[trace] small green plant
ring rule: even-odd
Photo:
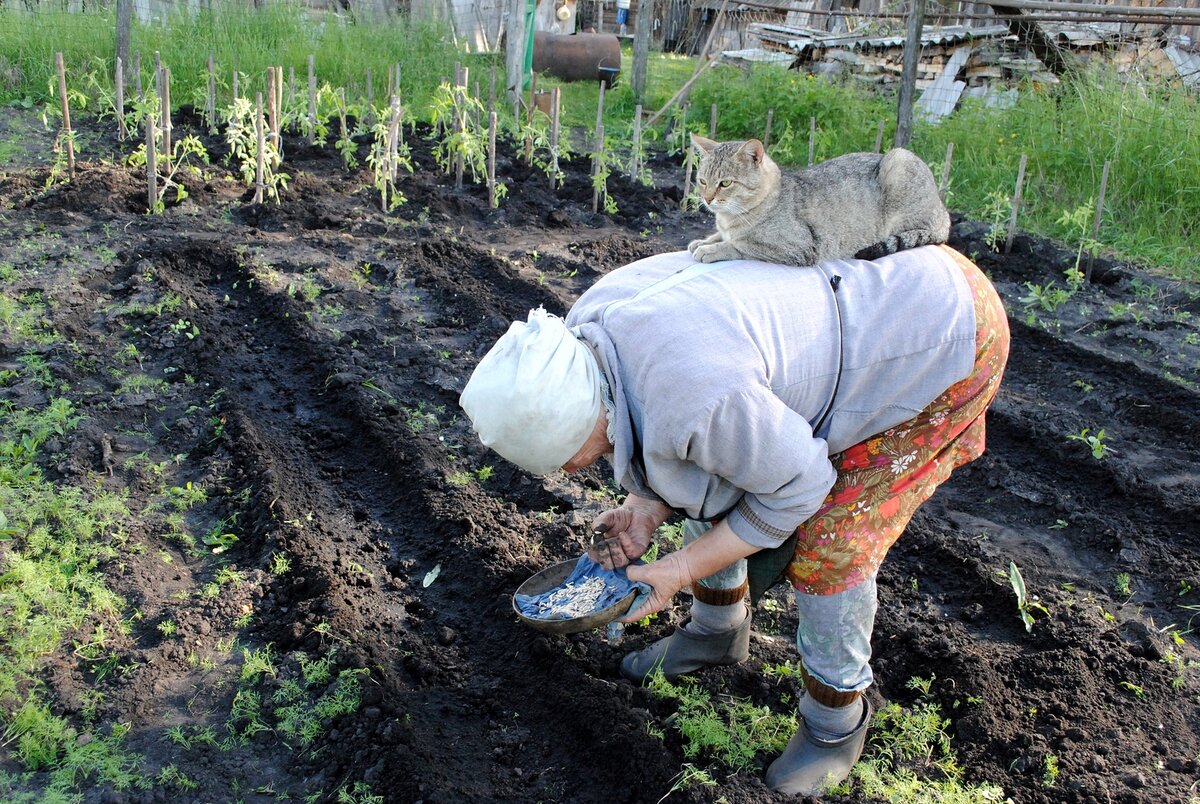
[[[1142,686],[1130,681],[1122,681],[1117,685],[1133,694],[1135,698],[1140,699],[1145,698],[1145,690]]]
[[[1197,662],[1193,660],[1185,660],[1172,650],[1166,650],[1161,661],[1172,670],[1171,687],[1177,691],[1182,691],[1186,685],[1187,673],[1197,667]],[[1178,647],[1182,647],[1186,642],[1178,630],[1174,630],[1171,635],[1173,643]]]
[[[756,706],[746,699],[731,699],[714,702],[706,691],[691,681],[670,683],[659,670],[649,678],[648,686],[655,695],[676,701],[678,708],[668,721],[683,735],[684,755],[690,758],[701,756],[717,760],[736,772],[751,767],[758,752],[780,753],[797,728],[794,714],[773,714],[769,708]]]
[[[291,559],[284,553],[280,552],[276,552],[272,554],[270,561],[270,571],[272,575],[281,576],[286,574],[291,571],[292,566]]]
[[[716,787],[717,783],[709,772],[690,763],[684,763],[680,771],[672,780],[672,786],[663,797],[658,800],[657,804],[661,804],[674,793],[694,786],[705,787]]]
[[[1106,433],[1104,429],[1101,429],[1094,434],[1091,433],[1089,428],[1084,428],[1078,433],[1066,435],[1068,440],[1081,442],[1087,445],[1090,449],[1093,457],[1097,460],[1101,460],[1109,454],[1115,452],[1105,443]]]
[[[489,465],[490,466],[484,466],[477,470],[475,474],[477,480],[481,483],[485,482],[493,476],[494,471],[493,467]]]
[[[298,281],[293,281],[288,283],[286,289],[287,294],[293,297],[298,296],[306,302],[311,304],[319,298],[322,292],[322,289],[313,272],[307,272],[302,275]]]
[[[168,160],[161,150],[161,143],[156,148],[155,172],[160,183],[156,197],[149,211],[153,214],[162,214],[165,210],[165,199],[168,191],[174,190],[176,203],[181,202],[189,196],[185,186],[176,180],[181,171],[200,178],[203,174],[202,168],[192,160],[209,164],[209,156],[205,147],[196,135],[189,135],[173,142],[171,158]],[[127,165],[136,168],[146,168],[148,159],[144,143],[127,158]]]
[[[258,650],[243,649],[243,665],[239,677],[241,682],[257,681],[260,676],[276,676],[275,657],[272,646],[269,644]]]
[[[1042,784],[1047,787],[1053,787],[1057,782],[1060,770],[1058,757],[1053,754],[1046,754],[1044,761],[1042,779]]]
[[[471,473],[464,471],[457,471],[452,473],[448,476],[448,480],[452,485],[461,486],[466,486],[470,484],[473,476]]]
[[[474,123],[483,113],[482,102],[468,93],[464,88],[443,83],[435,90],[431,103],[431,121],[435,132],[440,131],[441,137],[434,147],[435,158],[445,173],[450,173],[458,163],[471,172],[472,182],[478,183],[481,176],[487,176],[487,150],[484,136],[487,132],[480,132]]]
[[[385,797],[381,795],[375,795],[368,783],[357,781],[350,787],[343,787],[338,790],[336,802],[340,804],[383,804]]]
[[[1015,562],[1010,562],[1008,573],[1008,578],[1016,596],[1019,615],[1027,631],[1031,633],[1034,622],[1033,612],[1039,612],[1045,615],[1049,614],[1048,609],[1037,600],[1036,596],[1028,596],[1026,587],[1023,577]]]
[[[168,638],[174,635],[177,631],[177,625],[172,619],[166,619],[157,624],[157,629],[163,636]]]
[[[984,237],[984,241],[993,252],[999,252],[1003,243],[1007,241],[1007,225],[1012,213],[1012,199],[1002,192],[993,190],[986,197],[984,204],[983,220],[989,224],[989,229]]]
[[[258,147],[255,117],[257,111],[246,98],[239,97],[234,99],[233,104],[223,112],[227,125],[225,139],[230,151],[226,161],[234,161],[245,186],[254,186],[257,180]],[[262,178],[264,197],[279,202],[280,192],[286,190],[290,175],[277,170],[283,159],[278,143],[273,137],[266,137],[264,144]]]
[[[1044,286],[1029,282],[1024,283],[1028,293],[1019,300],[1027,307],[1036,306],[1047,312],[1053,313],[1063,304],[1071,298],[1073,293],[1070,289],[1057,287],[1054,281],[1051,281]]]
[[[592,183],[594,192],[598,195],[600,205],[607,214],[614,214],[619,210],[615,199],[608,191],[608,180],[614,168],[619,165],[619,158],[616,150],[609,145],[607,139],[603,142],[597,142],[597,149],[589,154],[593,162],[594,168],[592,175]]]
[[[910,678],[906,684],[908,688],[920,693],[922,697],[926,698],[930,697],[932,690],[932,685],[937,676],[932,673],[928,679],[917,676]]]
[[[302,664],[303,683],[290,678],[281,683],[272,697],[277,721],[276,730],[283,739],[293,741],[306,748],[323,734],[330,721],[341,715],[353,713],[361,703],[361,687],[360,678],[364,671],[347,669],[339,672],[334,683],[330,685],[332,660],[328,658]]]
[[[366,162],[373,172],[373,187],[379,193],[382,212],[391,212],[408,201],[396,185],[398,170],[403,166],[410,174],[413,170],[409,148],[403,138],[403,110],[398,105],[387,113],[382,115],[371,129],[372,139]]]
[[[1077,289],[1084,280],[1084,275],[1080,268],[1083,256],[1086,252],[1094,258],[1099,252],[1101,245],[1088,234],[1088,227],[1092,224],[1095,214],[1095,198],[1089,198],[1086,202],[1072,210],[1065,210],[1057,222],[1059,226],[1066,227],[1077,238],[1079,243],[1074,266],[1067,271],[1068,281],[1073,283]]]
[[[1121,572],[1116,575],[1114,581],[1114,589],[1118,595],[1128,598],[1132,597],[1133,593],[1130,574],[1126,572]]]
[[[436,428],[440,426],[438,416],[443,410],[442,406],[429,407],[423,402],[419,402],[415,408],[403,408],[406,424],[412,433],[419,434],[431,427]]]
[[[181,318],[169,326],[169,330],[175,334],[182,334],[190,341],[200,334],[198,327],[189,320]]]

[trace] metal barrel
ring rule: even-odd
[[[621,52],[618,36],[611,34],[591,34],[585,33],[565,35],[534,32],[533,71],[548,74],[566,81],[605,81],[610,88],[615,82],[621,68]]]

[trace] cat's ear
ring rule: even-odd
[[[710,139],[698,135],[694,133],[690,133],[691,142],[701,156],[708,154],[716,147],[718,143]]]
[[[757,139],[750,139],[743,145],[742,150],[751,160],[756,167],[761,165],[765,156],[765,149],[763,143]]]

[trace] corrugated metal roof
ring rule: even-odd
[[[721,57],[728,59],[759,63],[772,63],[789,64],[796,58],[793,54],[782,52],[778,50],[768,50],[761,48],[749,48],[747,49],[721,51]]]
[[[843,33],[833,34],[815,29],[771,23],[753,23],[747,26],[747,32],[756,35],[765,42],[785,47],[798,54],[802,54],[813,48],[824,49],[837,48],[854,50],[902,47],[907,37],[901,35],[880,37],[848,35]],[[924,29],[921,39],[923,45],[948,45],[971,40],[1004,37],[1011,33],[1005,24],[985,27],[971,28],[964,26],[951,26]]]

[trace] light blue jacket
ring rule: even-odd
[[[615,479],[628,491],[660,499],[695,520],[725,515],[738,537],[758,547],[775,547],[818,509],[836,479],[830,456],[912,417],[973,369],[975,348],[975,318],[972,297],[962,272],[939,247],[922,247],[873,261],[846,260],[799,268],[743,260],[700,264],[687,251],[653,256],[610,272],[580,297],[566,318],[567,325],[594,347],[613,392],[617,415],[613,462]]]

